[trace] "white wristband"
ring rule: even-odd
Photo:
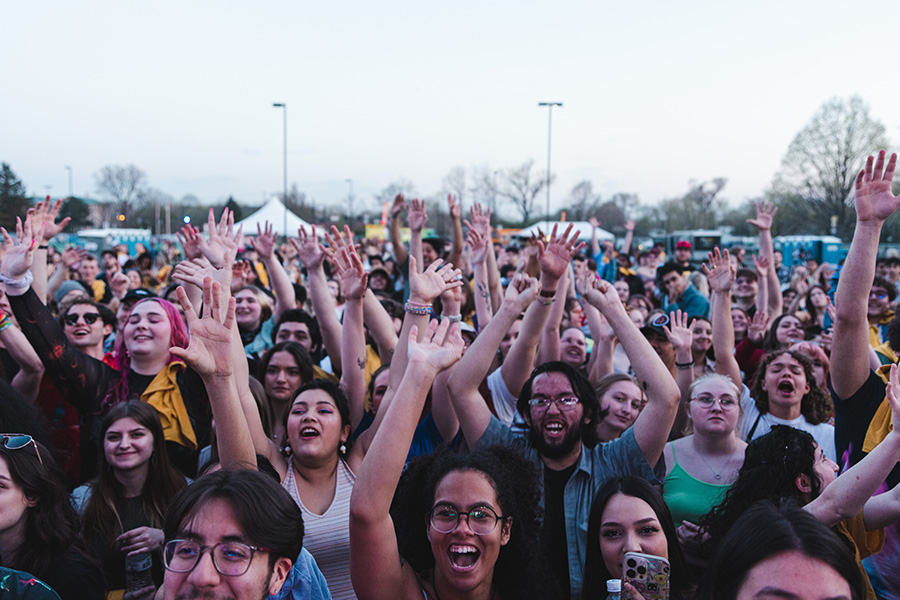
[[[29,269],[21,279],[13,279],[0,273],[0,282],[11,288],[25,289],[30,286],[34,279],[33,273]]]

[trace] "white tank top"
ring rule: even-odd
[[[293,465],[289,465],[283,485],[302,511],[305,531],[303,545],[314,557],[327,582],[330,591],[334,600],[357,600],[351,583],[350,568],[349,523],[350,498],[355,480],[355,476],[343,459],[338,461],[335,493],[332,503],[322,515],[315,514],[305,507],[300,497],[294,473]]]

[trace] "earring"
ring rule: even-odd
[[[345,455],[347,451],[346,445],[343,443],[342,443],[339,449],[341,455]]]

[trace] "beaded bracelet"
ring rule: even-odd
[[[430,305],[420,305],[407,301],[405,305],[405,311],[411,314],[423,316],[430,315],[432,310]]]
[[[6,329],[12,325],[12,321],[9,315],[0,309],[0,332]]]

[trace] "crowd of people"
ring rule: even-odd
[[[856,232],[841,266],[806,260],[787,268],[772,243],[773,205],[756,205],[759,253],[717,248],[701,263],[692,263],[690,243],[679,241],[670,257],[661,248],[631,249],[633,222],[622,246],[598,242],[596,219],[589,244],[571,226],[537,234],[520,246],[497,241],[489,213],[475,203],[464,220],[460,203],[451,196],[452,239],[423,237],[428,218],[424,202],[397,197],[391,208],[388,240],[359,238],[350,230],[306,228],[282,245],[269,225],[244,233],[229,210],[210,215],[205,233],[187,224],[172,242],[152,250],[118,247],[94,256],[79,248],[53,245],[68,221],[57,217],[61,203],[40,202],[4,238],[0,275],[0,433],[0,597],[127,600],[209,598],[320,600],[606,598],[607,580],[620,579],[630,600],[644,600],[625,553],[641,553],[667,565],[651,584],[672,600],[764,597],[868,599],[900,597],[900,370],[900,319],[893,310],[900,284],[900,258],[879,256],[880,228],[900,207],[891,189],[897,157],[871,156],[855,182]]]

